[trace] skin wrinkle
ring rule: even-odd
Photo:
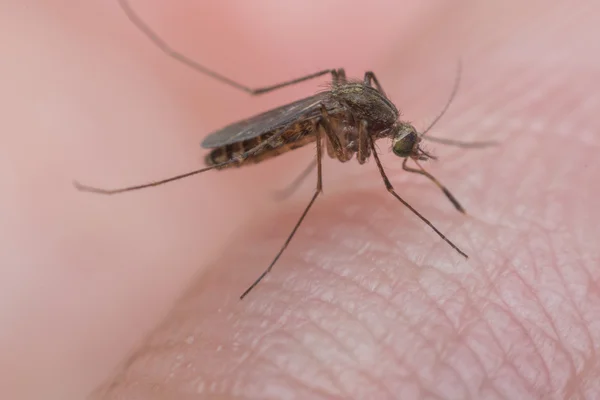
[[[391,301],[383,296],[377,296],[389,305],[391,305],[390,302]],[[377,342],[381,343],[381,341],[375,337],[371,331],[367,329],[371,334],[374,340]],[[352,314],[348,313],[349,316],[352,316],[350,315]],[[360,286],[359,287],[360,289]]]
[[[452,339],[459,339],[458,331],[459,329],[454,323],[443,306],[446,302],[445,301],[441,303],[435,300],[433,296],[429,294],[429,293],[423,285],[423,280],[419,279],[417,282],[419,283],[418,287],[420,290],[434,307],[442,316],[448,323],[454,334]],[[453,282],[460,288],[460,284],[456,280],[452,279],[448,276],[444,276],[444,278]],[[455,291],[448,296],[451,297],[456,297],[457,292]],[[445,275],[442,271],[438,271],[440,275]],[[424,272],[429,272],[429,268],[424,269]],[[463,308],[470,304],[465,303]],[[435,270],[433,270],[433,271],[435,275]]]
[[[568,282],[561,270],[559,268],[559,262],[553,246],[549,246],[550,248],[551,263],[559,276],[560,276],[565,285],[565,290],[568,295],[566,296],[562,296],[567,303],[571,305],[571,309],[576,315],[580,322],[585,321],[582,312],[573,299],[575,296],[569,292],[569,287]],[[586,348],[583,353],[588,353],[593,350],[593,341],[589,330],[585,329],[585,324],[581,324],[582,330],[588,341]],[[573,359],[572,362],[572,371],[574,376],[578,374],[579,372],[576,367]],[[550,235],[548,232],[544,232],[549,242],[551,241]],[[584,270],[583,264],[579,270]],[[577,350],[574,347],[573,350]],[[558,337],[558,330],[557,335]]]
[[[356,281],[352,280],[346,276],[340,276],[346,280],[350,280],[354,285],[360,289],[366,289]],[[375,293],[379,298],[383,300],[387,303],[391,305],[390,300],[382,296],[377,293]],[[335,272],[331,270],[327,270],[327,271],[336,275],[336,277],[341,275],[339,275],[335,274]],[[434,344],[429,340],[426,341],[431,345]],[[448,365],[449,369],[453,369],[449,366]],[[415,330],[413,333],[417,334]],[[367,329],[371,334],[373,333],[371,332]],[[373,292],[368,291],[372,294]],[[374,336],[372,338],[376,339]]]
[[[514,321],[516,325],[526,337],[532,347],[537,353],[541,361],[542,367],[545,371],[546,375],[546,381],[550,381],[550,376],[551,376],[548,365],[546,364],[538,346],[534,339],[530,330],[526,328],[523,322],[513,313],[507,313],[510,320]],[[515,264],[509,263],[512,267],[505,270],[505,272],[498,277],[501,278],[505,278],[509,276],[515,275],[519,277],[516,271]],[[511,310],[510,305],[506,301],[500,289],[497,293],[499,299],[504,306],[504,310]],[[535,388],[531,382],[528,382],[528,385],[533,392]],[[507,356],[511,355],[506,348]],[[516,255],[516,252],[512,253]]]
[[[318,326],[317,322],[309,317],[308,319],[329,336],[339,342],[339,341],[332,333],[325,330],[325,328]],[[336,309],[341,311],[351,319],[355,320],[359,322],[361,321],[352,316],[351,312],[343,309],[339,303]],[[378,339],[372,331],[368,329],[367,325],[362,324],[365,331],[369,333],[375,343]],[[333,303],[328,303],[320,299],[314,299],[315,302],[319,302],[323,304],[334,305]],[[357,357],[349,351],[350,356],[355,360],[353,361],[359,361]],[[340,346],[344,347],[348,350],[355,350],[350,348],[345,346],[340,342]]]
[[[340,383],[338,378],[334,375],[330,369],[325,367],[326,363],[316,355],[314,351],[313,351],[291,333],[286,332],[292,340],[294,340],[299,345],[307,350],[306,353],[308,353],[317,363],[330,379],[335,388],[343,395],[343,398],[350,398],[350,393],[343,389],[341,382]],[[316,325],[312,320],[308,320],[307,323],[313,323],[316,327]]]
[[[253,357],[248,357],[243,361],[248,361],[262,360],[273,366],[277,371],[281,371],[280,366],[273,360],[268,357],[264,356],[264,350],[258,351],[252,349],[247,350],[252,353]],[[292,379],[308,389],[312,388],[326,395],[331,395],[331,393],[325,393],[323,389],[308,386],[306,381],[302,380],[295,376],[290,376],[287,374],[282,374],[284,379],[288,380]],[[349,394],[343,390],[338,378],[336,378],[327,372],[327,367],[322,369],[332,378],[331,382],[346,399]],[[311,357],[315,359],[319,365],[323,363],[318,359],[315,354],[290,333],[286,336],[307,350]],[[243,364],[239,364],[236,369],[244,366]]]
[[[369,270],[362,274],[354,277],[358,281],[368,279],[376,282],[372,287],[367,287],[363,286],[366,292],[373,293],[377,293],[383,296],[382,292],[377,290],[382,284],[377,282],[386,282],[395,281],[394,277],[385,270],[377,268],[369,268]],[[362,257],[364,253],[362,254],[351,254],[350,248],[344,248],[343,254],[347,258],[346,262],[355,263],[359,257]],[[335,275],[349,279],[347,276],[335,272],[335,270],[330,268],[324,268],[321,264],[320,269],[325,271],[329,271]],[[372,274],[377,274],[386,278],[387,279],[374,279]],[[344,246],[344,243],[352,239],[346,239],[345,242],[335,244],[336,248]],[[373,231],[373,224],[367,224],[368,228],[368,231]],[[370,251],[370,243],[366,242]],[[348,228],[354,230],[354,226]],[[368,236],[371,232],[367,232]]]
[[[498,388],[498,390],[504,390],[505,388],[500,386],[502,376],[501,372],[506,366],[510,370],[514,372],[514,376],[521,382],[523,383],[528,394],[531,395],[535,392],[529,383],[520,375],[518,366],[516,364],[514,359],[510,357],[511,351],[511,346],[503,345],[492,324],[490,324],[491,329],[495,337],[498,339],[497,342],[501,350],[505,353],[504,363],[499,367],[497,371],[493,371],[493,376],[495,374],[494,383]],[[503,316],[510,320],[509,314],[501,307],[494,303],[490,303],[489,308],[499,307],[498,308]],[[510,393],[507,398],[513,398],[516,394]],[[515,385],[515,381],[511,380],[511,385]],[[512,386],[510,390],[513,390]]]
[[[531,324],[531,327],[526,331],[530,331],[536,329],[538,333],[545,337],[549,340],[554,343],[560,348],[561,346],[557,329],[550,316],[543,306],[542,302],[538,295],[533,290],[530,286],[519,273],[517,269],[513,269],[512,275],[517,277],[526,289],[535,299],[540,306],[541,313],[546,317],[547,321],[551,326],[556,336],[557,337],[552,337],[536,324]],[[532,344],[538,352],[540,357],[544,362],[542,363],[544,366],[546,382],[550,385],[553,381],[548,363],[544,359],[543,353],[533,338],[530,334]],[[574,371],[574,366],[571,359],[570,361],[572,373]],[[524,330],[526,329],[524,324],[522,324]],[[566,349],[563,347],[564,352],[567,353]],[[524,319],[528,322],[528,317]],[[530,259],[534,259],[532,255]],[[559,349],[555,349],[556,352]],[[570,357],[564,357],[568,359]]]
[[[553,267],[562,280],[565,286],[565,290],[569,295],[569,288],[568,281],[562,272],[559,267],[559,262],[554,246],[550,246],[550,259],[554,262]],[[564,300],[565,301],[570,304],[572,309],[577,315],[582,322],[583,318],[581,311],[573,299],[574,295],[570,296],[563,296]],[[585,350],[587,352],[591,350],[593,342],[588,330],[586,333],[589,341],[588,342],[590,348]],[[548,242],[551,242],[552,237],[550,233],[545,231],[546,230],[541,229],[546,237]],[[580,270],[584,269],[582,264]]]
[[[256,346],[252,346],[252,348],[248,350],[250,351],[254,354],[256,358],[268,360],[269,359],[262,356],[263,351],[258,351],[253,348]],[[337,385],[336,385],[340,391],[341,392],[346,396],[350,395],[345,391],[340,388],[341,383],[336,379],[334,379],[333,382],[337,381]],[[291,334],[288,336],[302,346],[306,348],[302,342]],[[325,364],[322,362],[323,361],[318,359],[314,353],[309,350],[309,354],[310,352],[316,359],[320,364]],[[334,341],[337,341],[334,337],[330,335]],[[261,335],[261,339],[264,339],[265,336]],[[270,363],[274,363],[273,362],[269,360],[269,361]]]
[[[333,341],[338,343],[341,347],[345,347],[333,334],[322,327],[313,320],[309,320],[309,322]],[[370,376],[359,369],[354,369],[358,374],[365,377],[368,381],[373,381],[373,377]],[[352,396],[345,390],[340,390],[345,397],[345,398],[349,398]],[[323,359],[319,359],[319,362],[324,365],[329,364]],[[337,378],[336,381],[338,385],[344,385],[340,382],[340,378]],[[306,348],[300,339],[296,339],[302,346]],[[350,357],[351,358],[357,359],[349,351]],[[387,388],[380,386],[387,392]],[[377,385],[381,385],[374,382]],[[318,357],[314,355],[316,358]]]
[[[589,287],[594,288],[596,293],[600,293],[599,287],[597,283],[592,276],[588,269],[582,266],[581,271],[589,278],[586,280],[588,288],[586,294],[590,292]],[[589,330],[586,330],[589,338],[590,344],[590,348],[591,354],[589,358],[593,360],[597,358],[597,354],[596,349],[594,346],[594,341]],[[588,326],[592,326],[591,320],[585,317],[582,312],[582,319],[588,323]],[[581,251],[580,246],[577,246],[578,250],[575,252],[580,254]]]
[[[554,342],[558,345],[560,345],[559,334],[551,319],[543,305],[543,303],[539,297],[530,289],[530,285],[527,284],[524,279],[517,271],[519,271],[513,267],[513,275],[517,277],[527,287],[530,292],[535,298],[542,312],[546,317],[549,323],[552,325],[557,336],[556,338],[553,338],[542,330],[538,329],[542,334],[550,340]],[[548,373],[548,381],[550,382],[554,381],[550,378],[551,376],[549,370]],[[532,324],[533,329],[537,328],[537,324]],[[540,352],[540,354],[543,358],[543,352]],[[533,260],[533,255],[530,254],[530,255]],[[572,360],[570,361],[573,368]],[[548,365],[545,362],[544,365]]]
[[[484,372],[484,379],[483,377],[484,382],[489,380],[489,376],[487,370],[484,366],[483,362],[473,347],[469,345],[469,340],[470,336],[468,334],[471,328],[475,324],[470,324],[466,323],[464,328],[457,332],[457,338],[458,342],[464,344],[464,347],[469,351],[479,364]],[[474,303],[473,305],[473,309],[477,315],[481,315],[481,312],[477,306],[476,308]],[[492,385],[491,390],[497,391]],[[460,339],[460,337],[464,337],[464,339]],[[484,383],[482,382],[480,386]]]
[[[457,337],[457,332],[447,315],[445,311],[432,299],[422,286],[420,291],[425,294],[430,303],[434,305],[434,308],[438,310],[441,315],[446,319],[454,334],[448,341],[452,343],[447,343],[446,346],[450,346],[455,347],[457,343],[463,342]],[[454,372],[454,373],[459,379],[463,384],[464,393],[470,394],[465,382],[459,372],[445,360],[442,356],[445,349],[437,349],[438,346],[433,346],[434,349],[441,365],[447,367],[447,369]]]
[[[437,357],[441,362],[442,365],[448,366],[451,371],[452,369],[445,361],[441,360],[440,354],[437,348],[435,341],[426,335],[424,333],[424,327],[426,323],[424,320],[419,322],[406,324],[405,329],[412,333],[415,337],[419,337],[428,347],[434,351]],[[407,358],[407,352],[399,356],[395,350],[395,349],[392,345],[391,350],[394,351],[398,360],[402,363],[401,359]],[[419,381],[423,383],[423,377],[415,370],[414,374],[419,377]]]
[[[295,337],[293,332],[288,332],[287,330],[283,330],[283,333],[290,339],[296,343],[301,347],[307,350],[305,353],[309,354],[312,359],[319,365],[326,366],[322,359],[321,359],[302,342],[299,338]],[[345,395],[349,395],[341,388],[340,383],[334,375],[327,373],[327,375],[331,378],[331,382],[336,386],[339,391]],[[300,328],[307,325],[313,322],[307,319],[296,328]],[[255,354],[257,354],[257,357],[265,357],[261,355],[265,352],[261,350],[262,351],[254,351]],[[328,371],[327,367],[322,369],[325,371]],[[330,337],[334,340],[334,339],[331,335]],[[273,361],[270,362],[273,363]]]
[[[465,329],[460,333],[465,333],[466,338],[464,341],[465,346],[472,355],[475,360],[479,365],[483,374],[482,380],[475,385],[479,390],[486,388],[490,389],[494,393],[499,397],[501,397],[501,395],[497,388],[494,385],[493,379],[490,377],[489,370],[486,366],[481,356],[477,352],[469,339],[473,339],[471,337],[473,327],[479,323],[474,321],[473,323],[465,325]],[[481,314],[481,310],[478,310],[478,314],[482,315]],[[495,338],[497,342],[497,338]]]
[[[572,376],[566,380],[563,390],[565,397],[569,398],[576,394],[577,394],[581,397],[584,396],[579,386],[570,384],[570,383],[578,380],[581,373],[581,369],[576,368],[574,360],[572,360],[571,363],[572,368],[571,369]],[[571,300],[571,304],[573,309],[579,318],[579,319],[583,321],[583,317],[578,308]],[[584,327],[583,330],[587,336],[589,343],[589,347],[592,347],[591,337]],[[553,261],[557,262],[556,254],[552,250],[553,246],[550,246],[552,259]],[[565,283],[567,283],[563,276],[560,272],[557,266],[557,274],[558,272]],[[570,388],[572,387],[576,388],[576,393],[571,393]],[[569,296],[565,296],[567,302],[569,302]],[[586,359],[584,356],[583,364],[585,365]],[[568,285],[564,288],[568,291]]]
[[[421,340],[433,350],[437,357],[440,362],[440,366],[446,366],[450,370],[454,370],[447,362],[443,361],[440,355],[441,352],[437,350],[436,344],[434,340],[429,338],[423,334],[423,327],[424,323],[417,323],[413,328],[407,325],[406,329],[410,332],[416,337],[420,337]],[[391,349],[396,355],[396,359],[402,364],[402,359],[406,357],[406,352],[401,355],[396,352],[394,347],[391,347]],[[421,375],[417,370],[414,365],[410,365],[411,369],[415,371],[413,375],[418,376],[420,382],[424,382],[424,379]],[[463,392],[468,393],[468,389]],[[403,362],[406,364],[406,361]]]
[[[485,337],[491,337],[498,350],[502,351],[502,347],[500,344],[500,340],[496,333],[491,326],[488,320],[484,319],[485,316],[484,311],[486,307],[495,305],[491,301],[487,301],[485,306],[478,307],[478,311],[482,316],[482,322],[486,329],[489,334]],[[482,360],[486,374],[488,377],[494,373],[499,372],[496,370],[490,370],[490,366],[485,365]],[[490,386],[496,391],[498,390],[494,385],[494,381],[492,378],[488,378]],[[486,347],[487,350],[489,350],[489,343]],[[500,368],[502,364],[498,364],[498,369]]]
[[[384,235],[382,231],[378,229],[383,218],[378,218],[377,222],[373,222],[373,217],[369,216],[358,222],[354,218],[352,225],[347,227],[346,231],[355,232],[360,233],[369,238],[373,237],[373,234],[382,234],[376,237],[381,237],[384,244],[389,244],[389,247],[393,249],[399,249],[395,241],[389,239],[387,234]],[[406,270],[416,271],[418,268],[405,253],[401,252],[402,253],[394,253],[394,257],[402,257],[403,262],[402,267],[403,271]],[[389,269],[385,271],[381,271],[381,268],[373,268],[383,273],[384,273],[388,281],[397,282],[399,278],[407,274],[403,273],[397,277],[393,276],[388,273]],[[389,196],[379,195],[370,196],[370,199],[375,198],[375,202],[383,198],[384,203]],[[363,232],[354,229],[357,224],[361,225],[364,230]],[[350,255],[349,261],[356,261],[357,255]],[[361,275],[363,276],[372,276],[371,272],[369,271]],[[347,195],[338,195],[334,199],[344,197]],[[388,199],[390,203],[395,205],[395,201]],[[407,217],[403,214],[402,219],[406,218],[410,218],[411,214]],[[392,213],[386,210],[386,217]],[[344,257],[348,256],[344,251]],[[368,200],[368,202],[373,202],[373,200]],[[410,221],[410,223],[414,223],[414,221]],[[382,252],[378,252],[379,256]],[[334,214],[332,217],[336,217]],[[339,246],[339,244],[334,245]]]
[[[349,254],[349,249],[345,249],[344,255],[351,261],[355,262],[359,257],[363,257],[366,252],[369,255],[373,254],[373,259],[377,260],[380,255],[390,255],[389,251],[382,251],[381,249],[386,248],[391,249],[396,259],[402,258],[403,265],[403,270],[408,270],[415,271],[417,267],[411,259],[403,252],[397,252],[400,248],[397,243],[399,241],[390,238],[379,229],[379,222],[385,219],[377,216],[373,217],[375,213],[347,227],[347,231],[356,232],[355,236],[374,237],[382,237],[381,242],[373,243],[372,241],[361,239],[368,247],[366,250],[356,254]],[[386,278],[383,282],[396,282],[400,274],[391,274],[390,268],[378,268],[379,266],[374,266],[364,273],[364,276],[373,276],[372,273],[380,274]],[[379,204],[388,202],[395,203],[387,196],[382,194],[374,200],[378,202],[378,210],[383,210]],[[386,216],[392,214],[386,210]],[[400,276],[405,276],[407,272],[403,272]],[[393,269],[397,272],[397,267]]]
[[[482,311],[485,309],[482,305],[480,312],[482,315],[482,319],[488,326],[495,342],[499,349],[505,353],[505,364],[509,366],[515,373],[518,377],[518,370],[514,364],[508,360],[508,353],[504,346],[502,346],[502,342],[493,326],[485,316],[486,314]],[[502,271],[499,275],[492,279],[486,268],[482,268],[481,272],[483,276],[488,282],[487,288],[496,295],[497,300],[504,302],[500,294],[496,283],[508,269],[507,268],[497,269]],[[493,307],[498,305],[494,303],[491,297],[487,295],[488,302],[485,306]],[[489,242],[496,241],[496,236],[491,236]],[[492,375],[496,375],[498,371],[492,371]],[[504,265],[511,264],[507,259]],[[509,317],[510,319],[510,313],[508,313]]]
[[[467,349],[485,373],[484,381],[489,379],[487,372],[484,367],[484,364],[482,360],[472,347],[469,346],[468,335],[469,329],[468,322],[462,330],[460,327],[455,327],[447,313],[443,309],[443,304],[439,304],[439,308],[450,325],[452,326],[455,333],[455,338],[458,343],[462,343]],[[441,271],[439,271],[439,275],[444,275],[444,278],[454,283],[464,295],[465,303],[463,308],[463,312],[470,307],[480,317],[482,316],[480,311],[476,306],[475,302],[473,302],[468,294],[468,289],[460,284],[458,281],[448,274]],[[447,297],[455,297],[456,291],[453,295]],[[435,302],[434,298],[430,297],[431,301]]]

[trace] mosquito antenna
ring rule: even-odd
[[[441,144],[463,148],[477,149],[490,147],[498,145],[499,143],[495,141],[477,141],[469,142],[451,139],[440,138],[431,136],[424,136],[440,119],[445,113],[454,99],[457,93],[460,81],[462,66],[461,60],[458,60],[457,74],[452,92],[448,101],[441,112],[420,136],[423,139]]]
[[[228,78],[200,64],[192,59],[187,57],[174,49],[168,44],[137,15],[126,0],[118,0],[121,7],[131,22],[157,46],[162,51],[167,55],[198,71],[226,84],[243,91],[250,93],[254,93],[254,90]]]
[[[449,98],[446,104],[442,110],[438,115],[432,122],[420,135],[420,137],[425,136],[428,131],[437,123],[446,112],[453,101],[458,91],[461,76],[462,68],[462,63],[460,59],[458,59],[457,73],[453,89]]]

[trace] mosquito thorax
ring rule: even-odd
[[[358,120],[363,120],[367,121],[371,132],[376,132],[389,131],[392,126],[396,124],[399,116],[398,110],[390,100],[386,98],[384,94],[375,89],[360,82],[349,82],[332,87],[331,94],[334,99],[347,108],[347,110]]]

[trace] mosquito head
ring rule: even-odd
[[[419,144],[421,139],[416,129],[410,123],[399,123],[392,138],[392,150],[394,154],[400,157],[405,158],[411,157],[412,158],[419,158],[420,153],[419,150]]]

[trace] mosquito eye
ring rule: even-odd
[[[411,156],[417,139],[417,136],[413,133],[412,133],[394,142],[392,150],[398,156],[404,158]]]

